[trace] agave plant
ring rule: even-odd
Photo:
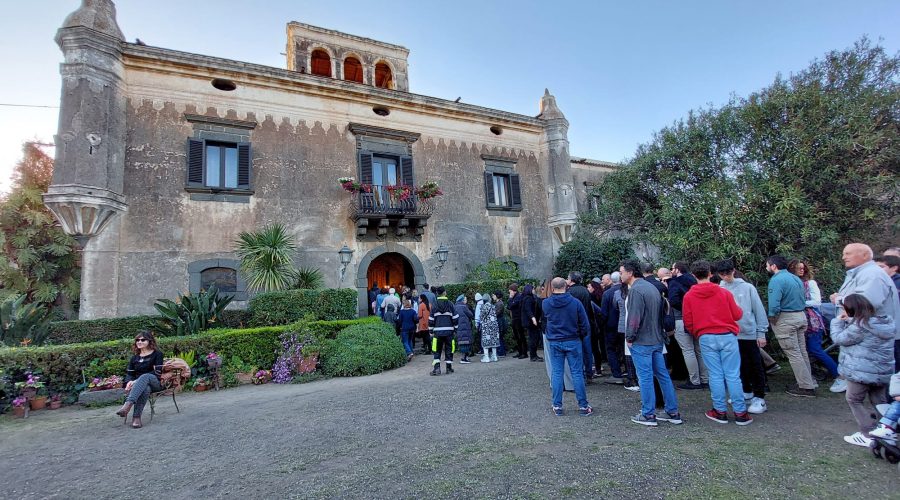
[[[268,291],[289,289],[294,283],[296,275],[293,259],[297,246],[283,225],[277,223],[266,226],[259,232],[242,232],[236,242],[236,251],[241,261],[241,272],[244,276],[249,289],[254,290]]]
[[[217,287],[213,285],[207,290],[202,290],[197,295],[189,293],[173,301],[166,299],[160,299],[153,305],[161,315],[159,323],[162,333],[170,335],[191,335],[207,329],[216,322],[219,315],[233,299],[232,295],[219,296]]]
[[[13,346],[39,345],[44,343],[47,337],[50,318],[45,308],[37,303],[24,304],[25,294],[7,298],[0,306],[0,345]]]
[[[324,287],[324,279],[322,271],[318,268],[310,266],[301,266],[296,272],[296,280],[294,286],[295,289],[319,289]]]

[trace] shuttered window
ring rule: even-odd
[[[376,155],[369,151],[362,150],[359,155],[360,183],[378,186],[384,186],[401,184],[410,186],[414,186],[414,173],[412,156],[396,156]]]
[[[500,173],[487,170],[484,174],[485,193],[486,205],[488,209],[507,210],[520,210],[522,206],[521,203],[521,193],[520,176],[515,173]]]
[[[206,188],[217,191],[234,190],[250,190],[251,148],[249,143],[232,143],[198,139],[188,139],[187,178],[187,187]]]

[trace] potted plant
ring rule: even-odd
[[[37,391],[44,388],[45,384],[40,381],[40,376],[35,375],[30,371],[26,373],[26,380],[24,381],[15,383],[15,387],[20,390],[21,395],[29,400],[33,398],[37,395]]]
[[[193,386],[193,390],[197,392],[202,392],[208,390],[209,382],[206,377],[197,377],[194,381]]]
[[[442,195],[443,193],[436,181],[426,181],[423,185],[416,190],[416,194],[417,194],[420,200],[427,200]]]
[[[207,364],[209,368],[214,370],[220,368],[222,364],[222,360],[220,356],[219,356],[214,352],[210,352],[206,357]]]
[[[28,411],[28,400],[23,396],[19,396],[12,401],[14,417],[19,418],[23,418],[27,417]]]
[[[355,194],[360,192],[364,192],[368,193],[372,191],[371,185],[363,183],[356,182],[353,177],[340,177],[338,181],[342,188],[348,192]]]
[[[45,408],[47,403],[48,398],[47,395],[39,393],[29,400],[30,408],[32,411],[41,410]]]
[[[270,371],[262,369],[256,372],[254,375],[253,384],[260,385],[268,383],[272,379],[272,375]]]
[[[60,393],[56,393],[51,396],[50,400],[49,409],[54,410],[59,409],[62,405],[62,398],[61,400],[62,395]]]

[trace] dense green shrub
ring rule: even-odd
[[[373,322],[350,326],[339,333],[336,339],[326,342],[321,354],[320,360],[325,376],[360,376],[369,375],[401,366],[406,363],[406,354],[399,337],[395,334],[394,327],[385,323]]]
[[[251,317],[249,326],[267,326],[287,324],[307,319],[320,320],[348,320],[356,317],[357,309],[358,292],[354,289],[325,289],[323,290],[292,290],[262,293],[257,295],[251,299],[250,304]]]
[[[0,349],[0,369],[5,371],[20,367],[27,367],[41,371],[51,391],[75,391],[77,386],[83,382],[82,370],[95,371],[97,364],[104,364],[109,360],[124,360],[130,357],[131,339],[101,342],[39,347]],[[213,330],[193,336],[175,337],[165,337],[158,339],[159,346],[165,355],[170,356],[177,352],[195,351],[204,354],[213,350],[228,359],[234,355],[260,366],[271,366],[275,358],[275,350],[279,347],[278,338],[279,334],[292,328],[299,328],[299,324],[286,326],[235,330]],[[95,368],[90,367],[96,359]]]
[[[55,345],[106,341],[127,338],[133,338],[138,331],[145,330],[158,331],[158,316],[134,316],[118,318],[109,318],[90,320],[78,320],[55,322],[50,323],[46,343]]]
[[[492,293],[498,290],[502,292],[505,303],[508,296],[507,291],[509,284],[514,283],[518,283],[521,291],[525,284],[531,284],[536,286],[542,281],[530,278],[524,278],[519,280],[507,280],[485,281],[476,282],[476,281],[444,285],[449,299],[454,301],[458,295],[463,294],[467,297],[469,305],[474,305],[474,297],[475,293]]]
[[[242,328],[246,327],[250,324],[251,314],[248,309],[227,309],[218,315],[215,327],[220,328]]]
[[[636,258],[631,241],[625,238],[611,238],[599,237],[587,230],[577,232],[574,238],[562,246],[555,262],[554,271],[556,276],[568,277],[569,272],[576,271],[580,272],[584,275],[585,283],[595,277],[618,270],[620,264],[623,260]]]
[[[195,351],[198,358],[213,350],[225,359],[223,374],[227,374],[229,360],[239,358],[250,365],[268,369],[274,364],[277,350],[281,347],[278,337],[285,332],[295,331],[312,334],[317,340],[318,351],[326,342],[337,337],[340,331],[354,325],[366,328],[380,327],[384,324],[377,318],[365,318],[357,320],[323,321],[244,329],[214,329],[192,336],[158,338],[158,343],[165,356],[171,356],[178,352]],[[0,371],[9,374],[18,373],[25,369],[39,370],[50,391],[74,393],[84,381],[82,371],[87,376],[105,376],[124,373],[125,364],[131,355],[131,338],[122,340],[24,348],[0,348]]]
[[[335,339],[341,331],[351,326],[359,324],[365,325],[383,323],[381,319],[376,316],[371,316],[365,318],[350,320],[320,321],[316,321],[304,323],[302,327],[302,333],[310,335],[316,339],[316,343],[320,346],[324,345],[325,341]]]

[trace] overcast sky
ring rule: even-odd
[[[732,94],[743,96],[772,82],[776,74],[798,71],[830,50],[847,48],[865,34],[894,53],[900,48],[900,1],[689,1],[501,1],[345,0],[341,2],[305,1],[166,0],[117,2],[119,24],[128,42],[138,37],[150,45],[285,68],[285,23],[294,20],[409,47],[409,79],[412,92],[535,116],[544,87],[549,88],[570,122],[571,155],[618,162],[628,157],[654,132],[701,106],[724,104]],[[78,7],[80,0],[5,1],[0,24],[0,55],[4,67],[0,81],[0,104],[58,105],[60,89],[58,66],[63,57],[52,38],[67,14]],[[51,142],[57,126],[58,109],[0,106],[0,190],[7,189],[12,167],[21,156],[21,142],[34,139]]]

